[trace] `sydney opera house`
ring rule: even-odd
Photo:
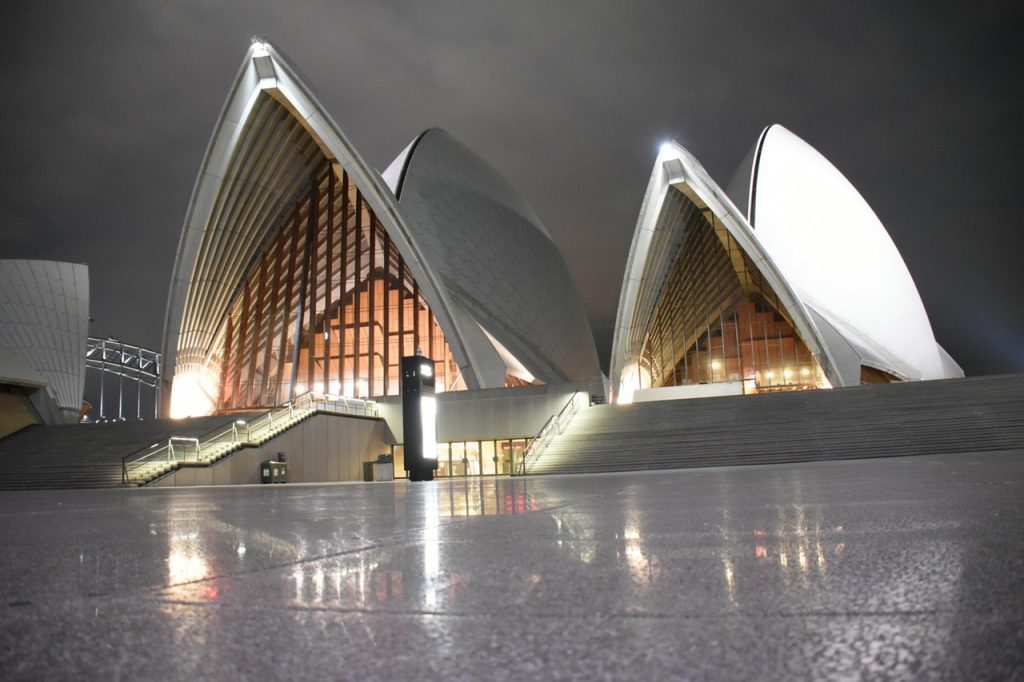
[[[402,357],[419,352],[433,360],[437,387],[453,405],[438,439],[494,453],[492,473],[499,473],[497,449],[521,450],[568,398],[581,392],[595,401],[622,403],[776,392],[958,377],[964,373],[936,341],[912,277],[881,222],[850,182],[813,148],[780,125],[765,129],[724,190],[685,149],[672,142],[662,145],[642,201],[623,277],[608,375],[603,377],[590,324],[565,262],[543,223],[492,166],[442,129],[430,129],[415,138],[382,173],[370,167],[293,68],[267,42],[254,38],[217,122],[188,205],[167,300],[160,393],[163,416],[178,417],[265,411],[305,395],[376,399],[392,429],[392,443],[402,443],[395,419]],[[14,264],[0,269],[9,296],[35,288],[47,294],[4,304],[0,387],[23,408],[26,387],[46,387],[47,423],[75,418],[81,404],[81,364],[88,296],[84,266]],[[57,311],[32,332],[27,307]],[[485,453],[481,465],[462,470],[489,472]]]
[[[601,376],[592,331],[566,265],[541,221],[488,163],[441,129],[430,129],[412,141],[382,174],[369,167],[297,74],[272,46],[256,39],[251,47],[214,131],[187,213],[167,306],[164,348],[172,417],[270,407],[309,391],[360,398],[398,394],[399,360],[419,349],[434,361],[439,391],[549,384],[582,384]],[[623,280],[611,359],[610,392],[617,401],[803,389],[959,376],[963,373],[937,343],[910,274],[883,226],[856,190],[826,159],[788,130],[778,125],[766,128],[725,191],[712,180],[693,156],[674,143],[663,144],[643,200]]]

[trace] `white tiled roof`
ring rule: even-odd
[[[88,334],[89,300],[88,268],[81,264],[35,260],[0,260],[0,381],[36,386],[45,383],[47,392],[60,408],[77,412],[81,405],[84,388],[86,343]]]

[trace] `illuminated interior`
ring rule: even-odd
[[[861,365],[861,384],[878,384],[897,383],[901,381],[900,378],[886,371],[865,365]]]
[[[508,475],[514,472],[521,463],[526,448],[533,439],[532,437],[503,439],[451,442],[440,442],[436,444],[437,465],[435,477],[454,477],[500,475]],[[404,445],[394,445],[393,452],[395,476],[405,476],[404,463]]]
[[[638,363],[629,368],[636,376],[632,383],[641,388],[742,381],[744,393],[809,389],[827,386],[827,380],[809,349],[796,333],[792,320],[753,261],[710,210],[695,203],[684,187],[668,189],[666,214],[681,222],[681,235],[674,260],[653,311]]]
[[[343,169],[329,161],[317,148],[320,160],[306,183],[289,201],[285,201],[277,223],[234,296],[230,311],[216,333],[211,365],[219,367],[220,379],[216,408],[222,411],[274,406],[307,392],[362,398],[400,393],[400,359],[419,350],[435,361],[437,392],[466,388],[444,336],[407,265],[367,202]],[[265,106],[282,106],[268,99]]]

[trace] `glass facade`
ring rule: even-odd
[[[745,393],[817,388],[827,383],[816,360],[796,332],[791,319],[751,258],[709,210],[700,208],[682,191],[670,188],[666,201],[677,204],[670,207],[683,237],[653,313],[642,348],[638,371],[640,388],[741,381]]]
[[[437,466],[435,478],[489,475],[511,475],[521,462],[526,448],[533,439],[532,437],[451,442],[437,443]],[[396,445],[392,447],[396,476],[404,476],[404,445]]]
[[[217,336],[221,371],[220,411],[276,406],[309,391],[360,398],[400,393],[400,358],[421,349],[424,355],[434,358],[438,392],[466,387],[446,341],[412,274],[382,225],[345,171],[325,159],[281,216],[260,257],[253,263]]]

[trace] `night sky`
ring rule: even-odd
[[[605,370],[625,261],[643,194],[659,144],[671,137],[690,150],[723,187],[765,124],[780,122],[819,150],[853,182],[885,224],[913,275],[939,341],[970,375],[1024,370],[1024,239],[1019,211],[1024,131],[1024,3],[1016,2],[553,2],[83,2],[2,3],[0,22],[3,51],[0,97],[0,257],[64,260],[89,264],[94,337],[110,335],[159,350],[168,285],[187,204],[214,125],[253,34],[264,36],[287,56],[363,156],[380,171],[425,127],[444,127],[495,166],[534,208],[554,236],[585,299]]]

